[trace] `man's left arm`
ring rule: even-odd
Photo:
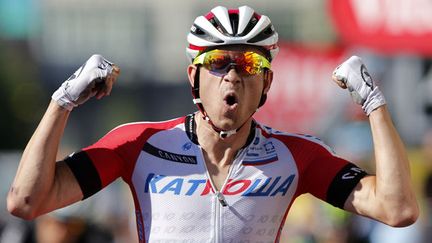
[[[367,176],[361,179],[344,204],[344,209],[365,216],[378,220],[391,226],[400,227],[407,226],[415,222],[419,214],[419,210],[411,182],[410,169],[409,163],[404,146],[393,124],[386,105],[384,105],[371,112],[369,116],[373,138],[376,166],[376,176]]]
[[[336,68],[333,74],[333,79],[341,88],[347,88],[354,102],[361,105],[370,122],[374,146],[376,166],[376,175],[363,177],[350,194],[344,205],[344,209],[355,213],[375,219],[391,226],[400,227],[407,226],[415,222],[419,215],[419,208],[413,190],[411,181],[409,161],[406,154],[404,145],[398,133],[393,124],[383,95],[374,82],[367,69],[359,57],[353,56]]]

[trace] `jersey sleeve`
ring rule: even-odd
[[[299,169],[300,178],[298,194],[306,193],[310,193],[316,197],[329,203],[336,207],[343,208],[345,202],[348,197],[354,188],[363,177],[367,175],[365,171],[358,167],[354,164],[344,159],[339,157],[326,145],[320,140],[314,137],[309,136],[295,137],[290,143],[290,149]]]
[[[98,141],[92,145],[85,148],[78,152],[68,156],[65,160],[78,182],[84,195],[83,199],[89,197],[108,185],[116,179],[121,177],[128,182],[137,158],[145,140],[145,128],[138,125],[123,125],[112,130]]]

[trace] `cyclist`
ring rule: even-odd
[[[269,18],[259,14],[247,6],[229,10],[219,5],[207,14],[196,18],[188,35],[187,53],[192,63],[186,68],[198,112],[168,121],[131,123],[117,127],[95,143],[56,163],[55,158],[63,132],[72,109],[94,96],[101,98],[109,94],[119,73],[119,68],[99,55],[94,55],[82,66],[53,94],[51,103],[25,150],[8,196],[8,209],[12,214],[26,219],[30,219],[89,197],[120,177],[129,185],[134,199],[139,242],[277,242],[289,208],[298,195],[309,193],[337,207],[395,226],[411,225],[418,218],[418,207],[411,185],[409,165],[402,142],[392,123],[383,95],[372,80],[360,58],[353,56],[336,68],[332,79],[341,86],[348,89],[355,102],[361,105],[369,119],[373,136],[376,162],[376,175],[370,175],[352,163],[337,156],[317,138],[277,131],[254,120],[253,113],[264,104],[273,80],[271,63],[278,51],[278,36]]]

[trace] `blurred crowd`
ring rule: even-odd
[[[169,8],[157,1],[122,1],[117,10],[101,1],[77,1],[91,5],[89,9],[105,9],[98,12],[64,1],[0,0],[0,135],[0,243],[68,243],[137,242],[133,204],[128,187],[119,180],[94,196],[78,204],[56,211],[32,221],[20,220],[7,213],[5,199],[17,167],[23,149],[44,112],[53,91],[87,58],[95,52],[102,52],[122,64],[122,78],[110,97],[98,103],[93,101],[74,111],[66,130],[59,159],[91,143],[119,124],[141,120],[166,120],[195,111],[185,73],[186,63],[184,56],[185,36],[194,15],[208,11],[209,7],[220,3],[200,1],[172,1],[175,7]],[[396,124],[407,147],[416,194],[421,208],[420,218],[414,225],[401,229],[392,228],[360,216],[355,216],[321,202],[309,195],[303,195],[296,200],[286,221],[281,242],[290,243],[370,243],[397,242],[423,243],[432,242],[432,63],[428,56],[405,54],[389,57],[351,46],[348,52],[363,53],[369,69],[381,83],[380,87],[388,100]],[[303,70],[304,66],[286,67],[293,82],[280,88],[274,84],[274,90],[289,98],[296,94],[295,99],[289,101],[282,99],[289,106],[297,108],[286,113],[289,117],[281,120],[297,119],[301,123],[301,115],[310,115],[309,111],[315,112],[317,117],[326,114],[315,129],[301,130],[292,132],[312,132],[333,148],[339,154],[373,173],[373,148],[368,121],[358,108],[353,107],[346,92],[343,100],[333,93],[319,90],[319,94],[327,92],[307,113],[305,105],[313,104],[318,94],[314,93],[300,102],[301,91],[327,86],[313,83],[300,87],[297,81],[309,78],[299,77],[295,71]],[[286,42],[302,42],[306,40],[318,42],[320,47],[337,42],[324,10],[324,0],[293,1],[289,0],[275,0],[276,4],[270,5],[261,1],[248,1],[256,8],[268,13],[279,28],[281,39]],[[282,69],[291,62],[301,61],[310,66],[308,71],[329,82],[331,71],[319,72],[318,68],[324,64],[305,58],[294,59],[291,51],[284,60],[281,51],[280,64],[274,64]],[[174,28],[169,23],[153,20],[161,13],[177,17],[178,26]],[[276,105],[277,114],[269,112],[260,116],[272,120],[285,105]],[[178,4],[192,7],[181,16],[176,11]],[[98,28],[106,19],[112,27],[105,31]],[[33,22],[31,17],[37,13],[39,21]],[[303,129],[310,128],[309,124],[303,124]],[[169,32],[159,30],[168,28],[173,30]],[[309,77],[311,83],[316,79]]]

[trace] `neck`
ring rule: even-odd
[[[198,111],[195,115],[196,126],[196,130],[198,141],[200,145],[207,155],[211,157],[217,161],[225,162],[230,161],[234,158],[237,153],[245,144],[249,135],[252,122],[252,118],[250,118],[244,126],[235,134],[226,138],[220,138],[219,134],[215,131],[209,123],[202,118],[202,114]]]

